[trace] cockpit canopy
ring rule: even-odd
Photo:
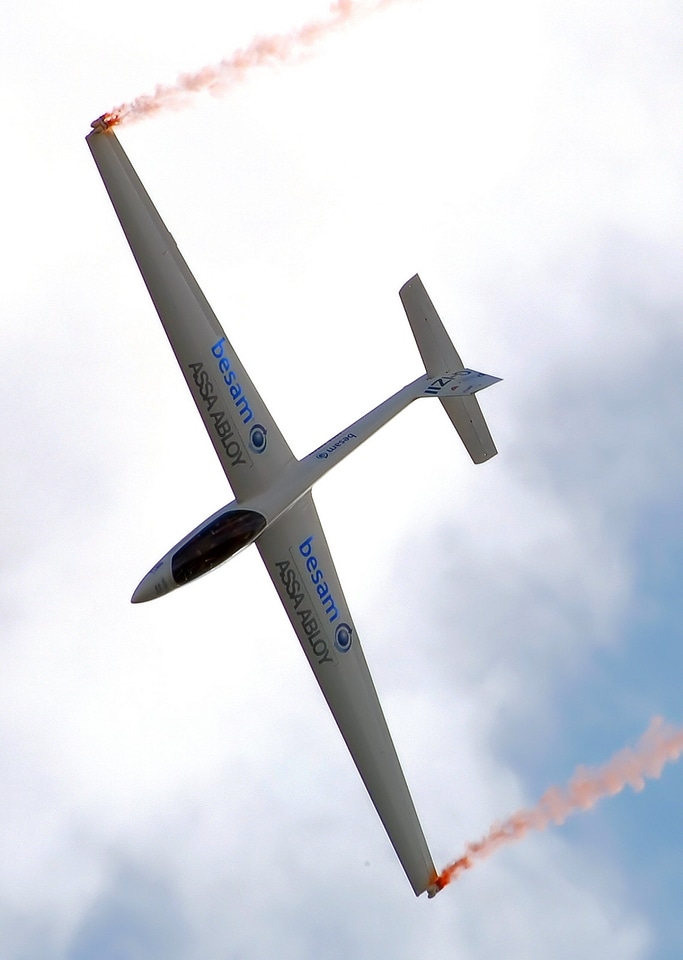
[[[210,521],[188,541],[176,551],[171,560],[171,572],[176,585],[182,585],[208,572],[233,556],[242,549],[252,543],[267,525],[266,517],[253,510],[228,509]]]

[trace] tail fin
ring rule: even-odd
[[[398,291],[429,377],[436,379],[462,372],[465,368],[417,273]],[[473,461],[478,464],[490,459],[498,453],[476,398],[472,395],[439,397],[445,410],[456,429]],[[494,379],[489,377],[489,385]]]

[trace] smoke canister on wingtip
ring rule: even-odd
[[[90,125],[93,130],[102,132],[107,130],[118,123],[119,119],[118,114],[104,113],[93,121],[92,121]]]

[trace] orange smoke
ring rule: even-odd
[[[643,789],[646,778],[658,778],[665,764],[677,759],[683,751],[683,731],[666,725],[661,717],[654,717],[646,731],[633,749],[626,748],[618,752],[604,765],[596,769],[578,768],[566,788],[552,787],[547,790],[535,808],[518,811],[501,823],[496,823],[481,841],[469,843],[462,857],[445,867],[435,883],[439,890],[475,865],[476,861],[489,855],[503,845],[522,839],[529,830],[543,830],[551,823],[562,824],[568,816],[577,811],[589,809],[603,797],[618,794],[629,784],[636,792]]]
[[[311,21],[288,33],[256,37],[246,48],[238,50],[218,64],[204,67],[193,73],[181,74],[173,84],[158,85],[153,93],[142,95],[127,103],[121,104],[95,121],[104,127],[133,122],[167,109],[182,109],[189,105],[193,95],[206,91],[218,96],[244,80],[247,73],[258,67],[292,62],[303,57],[308,50],[325,37],[355,20],[392,4],[397,0],[378,0],[372,6],[362,5],[352,0],[333,0],[327,18]]]

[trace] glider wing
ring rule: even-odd
[[[241,363],[208,302],[111,128],[96,127],[86,139],[150,295],[227,478],[239,501],[266,490],[273,478],[294,460],[293,454]]]
[[[422,831],[331,556],[312,497],[309,491],[290,509],[262,533],[256,544],[326,700],[369,794],[416,895],[433,888],[437,874]]]

